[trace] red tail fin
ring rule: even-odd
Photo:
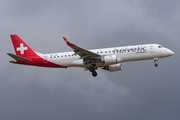
[[[14,49],[16,53],[16,55],[23,57],[36,56],[37,55],[24,41],[17,35],[10,35],[14,48]]]

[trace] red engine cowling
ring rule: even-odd
[[[122,65],[123,64],[119,63],[117,64],[106,66],[103,68],[101,69],[109,70],[111,72],[116,71],[120,71],[122,69]]]

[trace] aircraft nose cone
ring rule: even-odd
[[[171,56],[174,55],[174,52],[170,50],[168,51]]]

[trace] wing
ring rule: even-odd
[[[71,43],[64,37],[63,38],[69,47],[71,47],[75,53],[76,54],[77,54],[81,57],[79,58],[84,60],[84,63],[86,61],[90,61],[96,59],[101,59],[102,56],[90,51],[77,46]]]

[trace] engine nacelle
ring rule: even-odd
[[[104,56],[101,60],[102,62],[108,65],[109,64],[115,64],[123,61],[123,60],[115,55],[111,55],[107,56]]]
[[[108,56],[104,56],[104,59],[103,57],[101,61],[106,64],[113,64],[117,63],[117,56],[115,55],[112,55]]]
[[[116,71],[120,71],[122,69],[122,65],[123,64],[119,63],[117,64],[106,66],[103,68],[101,69],[109,70],[111,72]]]

